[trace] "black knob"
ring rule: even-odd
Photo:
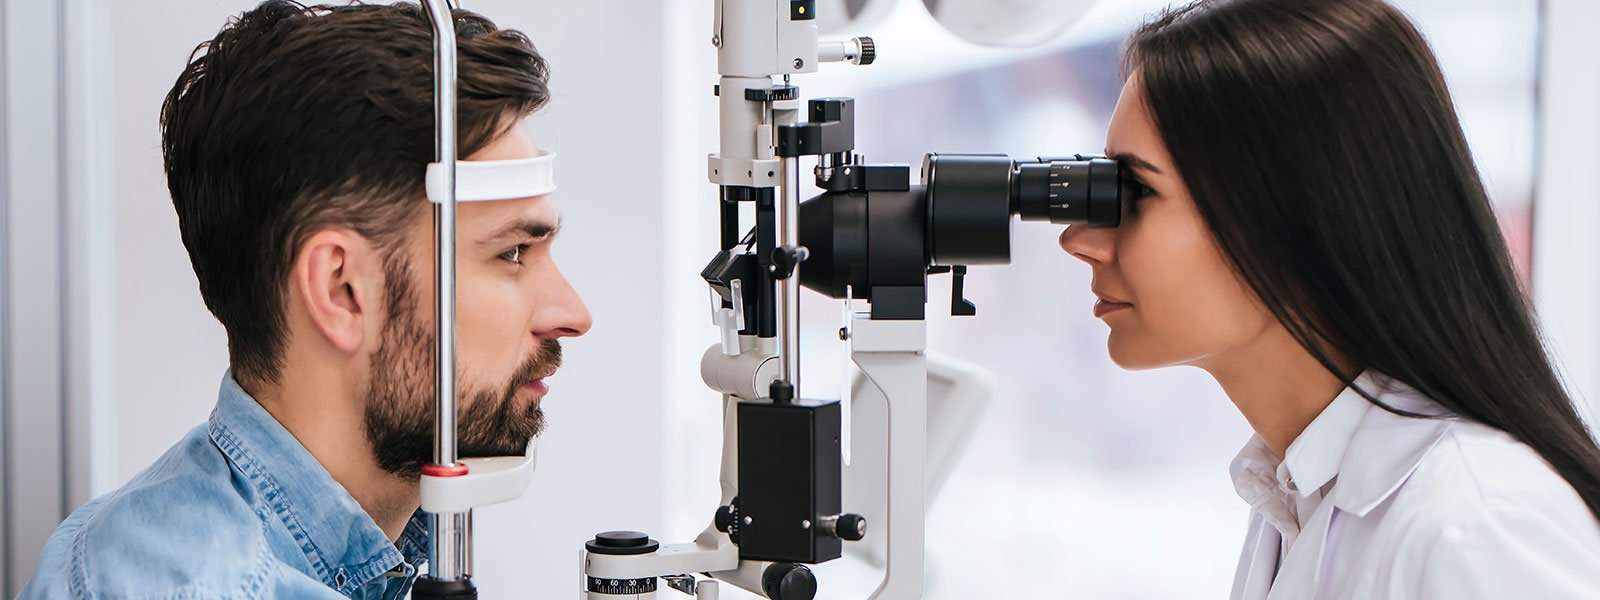
[[[646,554],[656,551],[659,547],[659,542],[649,538],[645,533],[634,531],[613,531],[597,534],[594,539],[586,543],[587,550],[592,553],[606,555],[627,555]]]
[[[809,250],[803,247],[784,246],[773,250],[771,257],[772,263],[772,274],[775,279],[785,279],[791,276],[797,266],[809,258]]]
[[[856,62],[859,65],[870,65],[875,61],[876,55],[875,43],[871,37],[861,37],[857,38],[860,48],[860,55]]]
[[[787,403],[793,401],[794,397],[794,386],[785,380],[774,380],[769,387],[769,397],[776,403]]]
[[[738,544],[740,540],[740,515],[738,498],[736,497],[731,500],[729,505],[719,507],[714,516],[714,525],[716,529],[727,534],[733,543]]]
[[[836,530],[837,536],[841,539],[849,541],[859,541],[865,537],[867,526],[866,520],[862,515],[846,513],[839,516],[836,525]]]
[[[803,565],[791,563],[774,563],[765,570],[762,577],[762,589],[771,600],[813,600],[817,591],[817,582],[812,572]]]
[[[428,575],[423,575],[417,579],[412,590],[411,597],[416,600],[478,600],[477,589],[470,577],[462,579],[446,581],[434,579]]]

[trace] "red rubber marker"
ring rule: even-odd
[[[452,466],[443,466],[432,464],[424,464],[421,470],[422,474],[426,476],[437,477],[454,477],[467,475],[469,470],[467,465],[463,463],[458,463]]]

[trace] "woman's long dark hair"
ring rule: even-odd
[[[1452,413],[1505,431],[1532,448],[1559,472],[1600,519],[1600,452],[1545,353],[1530,306],[1521,291],[1439,67],[1425,39],[1404,14],[1380,0],[1205,0],[1161,14],[1130,37],[1123,73],[1138,77],[1160,134],[1225,256],[1266,307],[1331,372],[1351,386],[1360,369],[1372,369],[1413,387]],[[1358,392],[1390,412],[1421,417],[1385,404],[1368,389]]]

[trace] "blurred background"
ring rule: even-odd
[[[162,176],[157,117],[160,103],[191,51],[254,0],[0,0],[0,506],[0,595],[14,595],[31,574],[45,538],[67,511],[126,482],[208,414],[227,361],[223,330],[202,307]],[[710,0],[464,0],[464,6],[529,34],[552,65],[554,100],[539,128],[562,155],[560,201],[567,221],[557,256],[596,317],[592,334],[572,342],[546,408],[551,422],[534,486],[522,500],[479,511],[475,574],[486,598],[555,597],[572,593],[578,548],[597,531],[631,527],[667,541],[687,540],[706,526],[716,505],[721,406],[699,381],[698,358],[714,337],[698,272],[715,250],[715,190],[705,179],[705,157],[716,141]],[[930,350],[991,370],[997,392],[929,512],[928,598],[972,598],[1004,588],[995,579],[1034,578],[1051,581],[1048,598],[1215,598],[1227,594],[1248,514],[1226,471],[1250,430],[1207,375],[1191,369],[1124,373],[1106,358],[1104,325],[1091,317],[1087,267],[1058,251],[1055,227],[1031,224],[1014,228],[1012,266],[975,268],[965,284],[979,316],[957,320],[930,309]],[[1397,0],[1433,43],[1518,266],[1569,384],[1591,414],[1600,388],[1600,244],[1591,233],[1600,223],[1600,44],[1586,26],[1600,20],[1600,5],[1586,0]],[[870,161],[918,164],[924,152],[1005,152],[1016,156],[1099,152],[1121,84],[1117,63],[1123,37],[1167,0],[1105,0],[1028,49],[984,48],[951,34],[916,0],[836,0],[818,5],[855,18],[826,22],[837,35],[871,34],[879,44],[879,63],[866,68],[833,66],[795,80],[805,97],[850,96],[857,98],[857,147]],[[834,395],[848,382],[837,304],[811,294],[805,301],[806,395]],[[1023,10],[1039,2],[996,0],[991,10]],[[591,433],[602,429],[629,435],[590,445]]]

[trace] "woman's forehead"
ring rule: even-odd
[[[1146,108],[1140,83],[1138,71],[1134,71],[1124,85],[1108,129],[1105,152],[1109,156],[1121,154],[1137,154],[1151,163],[1162,164],[1166,163],[1166,153],[1157,129]]]

